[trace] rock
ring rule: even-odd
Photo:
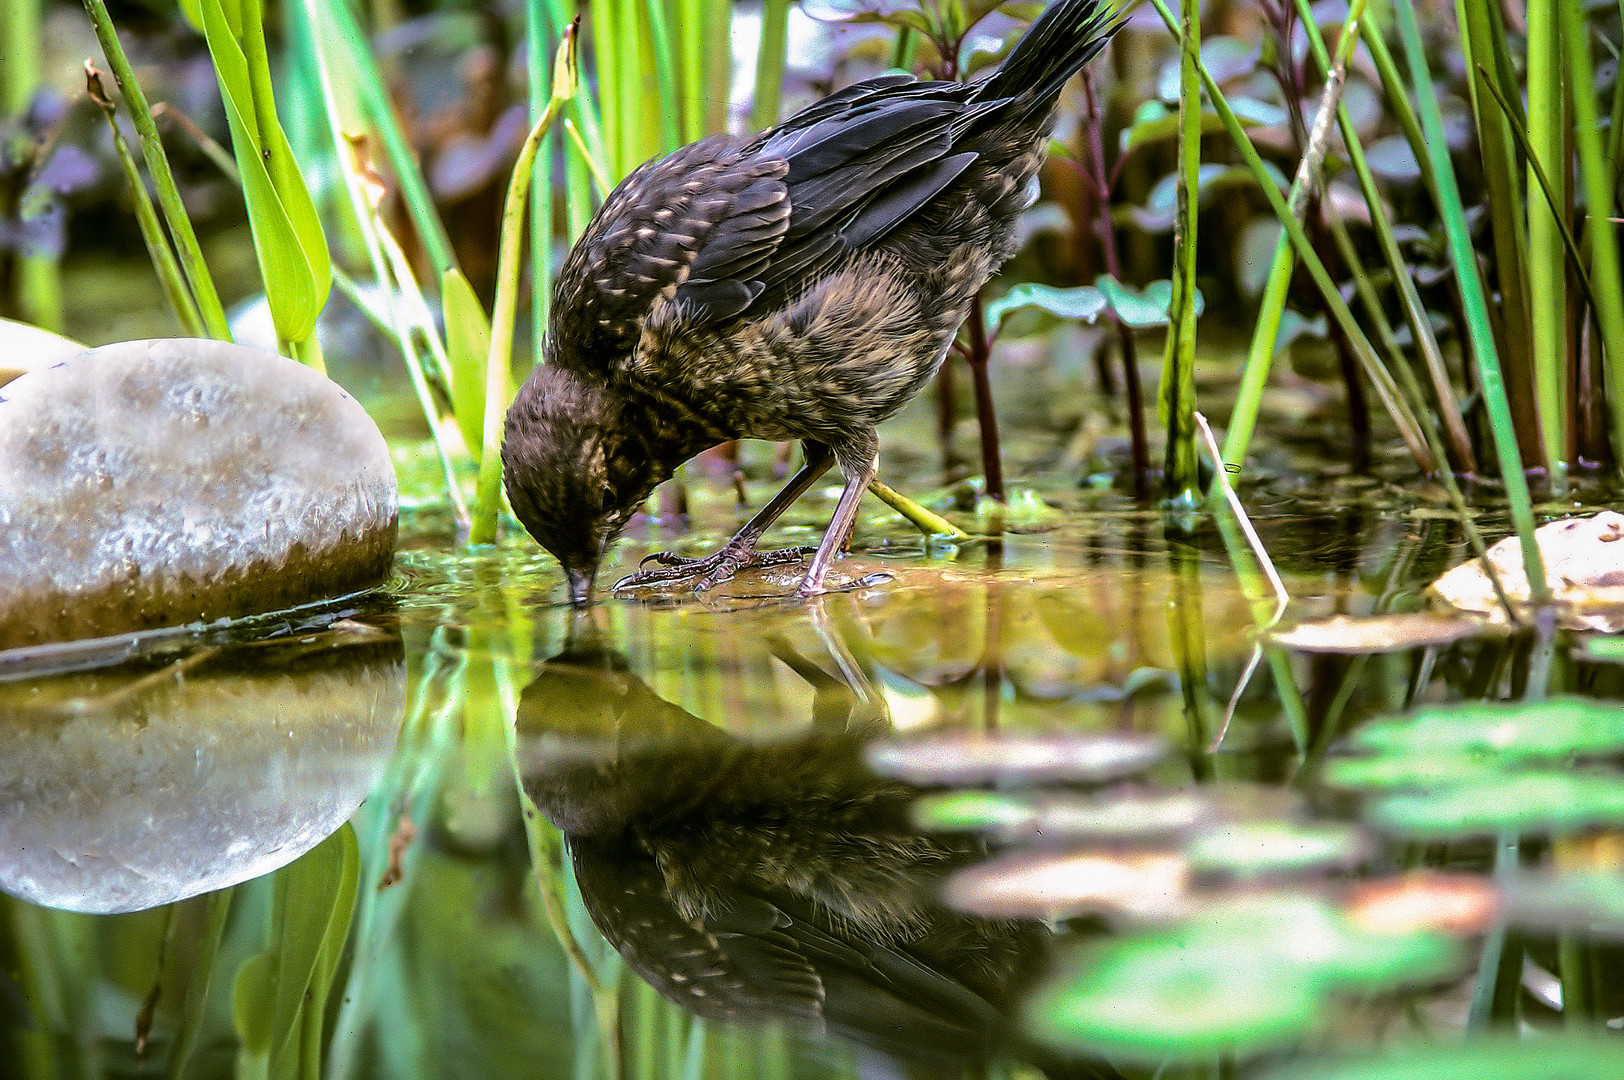
[[[291,862],[340,827],[351,816],[388,766],[405,708],[406,676],[400,637],[362,624],[342,622],[328,632],[198,653],[136,680],[128,671],[94,672],[0,685],[0,891],[46,906],[97,914],[141,910],[258,877]]]
[[[361,406],[329,379],[289,359],[227,343],[190,339],[159,339],[106,346],[22,375],[0,392],[0,649],[257,614],[360,591],[382,582],[391,562],[397,527],[397,486],[384,439]]]
[[[85,350],[85,346],[29,324],[0,318],[0,386],[7,384],[29,370],[37,370],[74,357]]]

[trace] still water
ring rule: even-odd
[[[1619,670],[1578,640],[1486,637],[1358,655],[1253,650],[1277,603],[1248,558],[1210,523],[1186,534],[1118,495],[1057,486],[1005,524],[1001,539],[930,550],[879,512],[861,528],[870,548],[837,569],[886,581],[803,605],[785,603],[796,569],[748,574],[704,597],[645,595],[571,613],[555,570],[528,542],[458,554],[429,525],[410,529],[387,595],[233,634],[150,643],[119,667],[0,682],[0,1076],[600,1077],[1099,1076],[1363,1075],[1381,1053],[1434,1055],[1393,1075],[1624,1076],[1615,1018],[1624,1013],[1621,809]],[[1466,554],[1459,527],[1424,499],[1369,484],[1316,506],[1259,498],[1256,525],[1290,596],[1290,618],[1414,610],[1428,581]],[[1560,702],[1587,693],[1591,734],[1497,763],[1503,749],[1408,742],[1412,706],[1526,697],[1531,671]],[[1441,801],[1463,787],[1524,816],[1434,820],[1405,812],[1403,798]],[[694,538],[633,537],[601,579],[662,546],[714,543],[730,523],[715,519]],[[1569,780],[1590,783],[1559,812],[1501,794]],[[1496,714],[1479,725],[1532,747],[1523,719]],[[1370,779],[1389,760],[1421,766],[1400,784]],[[1534,1051],[1486,1032],[1542,1031]],[[815,503],[785,541],[814,538]]]

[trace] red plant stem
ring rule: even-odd
[[[1106,176],[1102,117],[1095,97],[1093,72],[1084,70],[1083,85],[1086,100],[1090,166],[1100,215],[1100,238],[1107,271],[1118,281],[1122,280],[1120,259],[1110,209],[1110,182]],[[1114,319],[1123,363],[1131,441],[1135,495],[1142,498],[1148,494],[1150,464],[1142,392],[1138,375],[1136,345],[1131,328]]]
[[[969,347],[966,356],[972,373],[974,397],[981,438],[982,461],[987,495],[1000,502],[1005,501],[997,421],[993,404],[989,373],[990,347],[986,335],[982,300],[978,294],[972,304],[968,321]]]

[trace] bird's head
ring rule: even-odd
[[[587,383],[560,367],[548,365],[538,368],[521,389],[507,414],[502,452],[504,483],[513,509],[530,534],[559,561],[567,577],[571,600],[577,605],[588,604],[601,557],[654,486],[637,462],[647,456],[631,452],[637,425],[626,423],[620,401],[605,388]]]

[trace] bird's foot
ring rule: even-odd
[[[693,585],[694,592],[703,592],[728,579],[741,569],[772,567],[800,561],[816,550],[811,547],[795,547],[762,552],[756,551],[753,544],[730,542],[714,554],[700,559],[683,558],[668,552],[656,552],[642,560],[642,566],[654,561],[660,565],[656,568],[640,570],[617,581],[611,591],[665,585],[697,578]]]

